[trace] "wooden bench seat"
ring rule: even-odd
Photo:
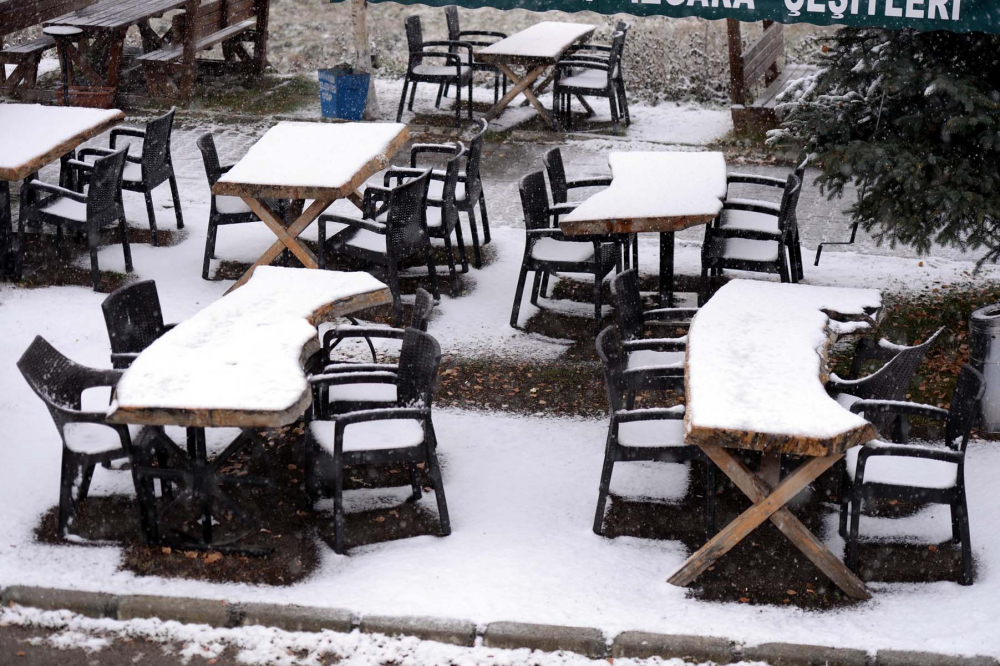
[[[196,43],[196,50],[201,51],[208,50],[221,43],[254,29],[256,25],[256,19],[247,19],[240,22],[199,38]],[[144,63],[169,63],[180,59],[183,53],[183,47],[180,43],[142,55],[137,59]]]
[[[5,46],[5,41],[8,36],[24,30],[33,28],[68,12],[78,10],[93,4],[96,0],[0,0],[0,92],[13,93],[19,88],[28,89],[35,88],[39,63],[44,52],[55,47],[55,41],[50,36],[42,36],[14,46]],[[6,67],[9,63],[16,66],[10,76],[6,76]]]
[[[49,49],[55,47],[55,42],[52,36],[44,35],[38,38],[15,46],[11,46],[3,49],[0,53],[3,57],[11,59],[19,58],[40,54]]]

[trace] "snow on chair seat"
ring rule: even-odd
[[[620,424],[618,439],[620,445],[626,447],[644,448],[659,447],[680,447],[685,446],[683,420],[678,419],[674,420],[657,420],[626,422]],[[630,410],[634,412],[641,410]]]
[[[410,70],[419,76],[438,77],[450,77],[454,78],[458,75],[463,77],[468,76],[469,65],[460,65],[461,73],[457,75],[458,69],[453,65],[417,65]]]
[[[778,233],[778,210],[772,215],[754,211],[734,209],[724,211],[721,217],[722,226],[729,228]],[[726,203],[734,203],[732,199]],[[758,202],[762,204],[766,202]]]
[[[429,186],[428,193],[428,199],[437,200],[441,200],[443,196],[444,181],[432,179]],[[466,188],[465,183],[459,182],[456,187],[455,196],[456,201],[465,201],[466,197]]]
[[[602,90],[607,87],[608,75],[606,71],[598,70],[586,70],[586,71],[564,78],[560,79],[560,86],[573,88],[600,89]],[[617,78],[617,66],[613,78]]]
[[[633,351],[628,354],[627,368],[630,370],[642,368],[645,369],[683,369],[685,361],[685,352],[681,351],[671,352],[667,352],[643,349]]]
[[[352,452],[406,448],[418,446],[423,442],[424,436],[421,422],[414,419],[392,419],[359,423],[348,426],[344,429],[343,451]],[[320,446],[331,455],[334,451],[334,441],[335,421],[314,421],[309,424],[310,432]]]
[[[576,242],[557,240],[553,238],[542,238],[536,242],[532,250],[532,258],[542,261],[557,262],[569,262],[574,263],[590,261],[594,255],[594,249],[592,244],[588,242]]]
[[[74,453],[93,455],[111,452],[122,449],[122,443],[119,434],[112,428],[102,424],[94,423],[68,423],[64,426],[63,431],[66,447]]]
[[[869,458],[865,467],[864,482],[902,486],[912,486],[934,489],[945,489],[954,487],[957,481],[958,465],[953,462],[913,457],[894,456],[876,457]],[[888,450],[895,449],[901,452],[915,453],[921,450],[947,451],[943,448],[910,444],[889,444],[875,439],[864,446],[882,448]],[[863,447],[854,447],[845,453],[846,470],[853,482],[856,477],[856,473],[858,457]]]
[[[87,222],[87,206],[85,202],[74,201],[66,198],[60,198],[53,203],[41,209],[43,213],[82,223]]]
[[[368,384],[334,385],[329,387],[329,402],[333,403],[342,402],[381,402],[392,403],[396,401],[397,393],[395,385],[372,383]]]
[[[776,262],[779,257],[780,246],[776,243],[768,241],[761,241],[738,238],[729,238],[722,245],[723,251],[722,256],[729,260],[757,262]]]

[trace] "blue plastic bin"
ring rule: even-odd
[[[327,118],[333,118],[357,121],[362,119],[366,104],[370,78],[370,74],[362,73],[354,73],[352,69],[343,67],[318,70],[318,75],[322,117]]]

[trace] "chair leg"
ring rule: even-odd
[[[429,244],[425,251],[425,259],[428,269],[431,282],[431,289],[435,302],[440,302],[441,297],[435,263],[433,259],[432,252]]]
[[[471,121],[473,118],[473,79],[470,75],[468,86],[468,119]]]
[[[119,219],[119,231],[120,241],[122,245],[126,272],[131,273],[134,269],[127,229],[127,222],[123,213]]]
[[[343,500],[343,467],[342,460],[336,456],[334,457],[333,482],[333,501],[334,517],[333,521],[334,537],[334,542],[333,549],[336,554],[344,554],[344,532],[345,526]]]
[[[851,483],[849,475],[845,466],[842,470],[841,476],[840,495],[840,507],[839,526],[838,531],[841,537],[847,539],[847,533],[850,503]]]
[[[470,205],[466,211],[472,236],[474,259],[474,264],[477,269],[482,268],[482,259],[474,205]]]
[[[184,227],[183,217],[181,205],[178,188],[175,176],[172,172],[168,179],[175,211],[176,221],[178,230],[183,229]]]
[[[405,106],[407,91],[410,84],[408,78],[404,78],[404,83],[397,112],[397,116],[396,121],[397,123],[401,122],[401,119]]]
[[[96,463],[87,463],[82,468],[81,480],[77,496],[77,502],[85,501],[88,495],[94,472],[96,467]]]
[[[81,465],[76,455],[64,448],[62,454],[60,485],[60,499],[58,523],[58,534],[60,538],[65,538],[68,534],[76,503],[76,494],[73,489],[81,470]]]
[[[208,281],[211,264],[211,259],[214,255],[215,244],[217,229],[217,221],[212,217],[210,217],[207,233],[203,262],[202,278]],[[318,251],[322,254],[322,248]]]
[[[620,130],[620,123],[619,114],[613,91],[609,90],[608,93],[608,97],[613,130],[617,134]]]
[[[540,288],[540,296],[544,298],[548,298],[548,287],[550,275],[550,271],[547,270],[542,273],[542,278]]]
[[[435,108],[440,108],[441,99],[447,86],[448,85],[447,84],[439,84],[439,86],[435,102]]]
[[[639,266],[639,248],[638,243],[639,237],[637,233],[632,235],[632,261],[631,268],[638,270]]]
[[[455,226],[456,241],[459,251],[459,255],[463,273],[469,273],[469,264],[466,247],[464,240],[464,234],[460,219]]]
[[[612,434],[609,428],[608,438],[600,483],[598,498],[593,527],[594,534],[603,535],[603,523],[613,470],[614,463],[616,443],[612,441]]]
[[[451,234],[447,231],[444,236],[444,241],[447,254],[447,258],[450,278],[450,287],[452,299],[458,296],[458,281],[456,267],[456,263],[454,257],[454,249],[451,240]]]
[[[154,208],[151,193],[147,189],[144,193],[148,219],[152,237],[152,244],[154,247],[158,246],[158,240],[156,222]]]
[[[413,111],[414,102],[415,98],[415,94],[417,87],[418,83],[414,80],[411,85],[409,101],[408,107],[411,112]]]
[[[525,286],[526,278],[528,271],[528,266],[524,263],[522,263],[518,281],[515,291],[515,293],[510,322],[511,328],[517,328],[520,307],[523,296],[523,291]]]
[[[455,118],[455,123],[456,127],[461,128],[461,117],[462,95],[462,88],[461,84],[457,83],[456,86]]]
[[[93,289],[96,291],[99,289],[100,279],[99,263],[98,262],[99,236],[97,228],[95,223],[88,231],[88,241],[91,264],[91,273]]]
[[[538,298],[543,272],[544,271],[536,270],[533,281],[532,289],[530,297],[530,303],[533,305],[538,306]]]
[[[962,559],[962,571],[961,578],[959,582],[963,585],[970,585],[973,583],[972,574],[972,560],[970,530],[968,518],[968,512],[965,494],[963,489],[956,504],[960,514],[959,519],[959,523],[961,539]]]
[[[499,93],[500,83],[500,73],[498,69],[494,76],[494,106],[498,103],[500,97]]]
[[[417,474],[417,468],[415,463],[408,463],[408,469],[412,492],[411,497],[411,501],[418,501],[422,496],[422,489]]]
[[[594,332],[595,338],[599,334],[602,318],[602,286],[601,265],[598,263],[594,278],[594,303],[595,313]]]
[[[388,267],[388,282],[392,297],[392,305],[394,317],[394,327],[401,327],[403,320],[403,310],[401,300],[401,292],[398,271],[398,266],[395,262],[391,261]]]
[[[858,537],[861,508],[861,495],[852,491],[850,523],[850,530],[848,538],[847,551],[847,566],[853,571],[857,572],[858,560]]]
[[[623,79],[619,79],[618,84],[618,96],[620,109],[623,114],[625,125],[629,127],[631,123],[626,91],[625,85]]]
[[[486,205],[485,194],[481,191],[479,200],[480,214],[481,212],[483,231],[483,245],[488,244],[491,242],[490,230],[489,225]]]
[[[441,530],[441,536],[448,536],[451,532],[450,520],[440,467],[436,453],[437,444],[435,432],[432,423],[428,421],[428,441],[425,442],[428,471],[435,493]]]

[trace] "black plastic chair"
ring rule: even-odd
[[[595,534],[602,535],[606,504],[615,463],[625,461],[685,462],[691,460],[699,460],[705,464],[705,526],[707,538],[711,538],[715,533],[714,501],[715,497],[715,466],[698,447],[684,444],[684,407],[631,409],[625,406],[625,396],[631,385],[626,375],[638,373],[627,369],[627,359],[618,330],[613,326],[608,326],[598,336],[596,342],[597,351],[602,363],[609,406],[610,418],[605,455],[593,528]],[[682,375],[675,379],[677,386],[682,388],[684,379]]]
[[[318,374],[383,372],[398,373],[398,363],[379,363],[371,338],[402,340],[405,334],[405,329],[374,325],[337,326],[323,334],[323,366]],[[340,384],[330,387],[320,382],[314,389],[314,404],[326,406],[333,413],[374,408],[396,402],[396,388],[392,385],[379,383],[369,384],[361,381],[360,385]],[[332,352],[344,339],[365,337],[372,355],[372,363],[354,363],[332,359]],[[425,289],[417,288],[409,327],[426,333],[430,315],[434,307],[433,298]]]
[[[908,347],[894,344],[884,339],[877,341],[871,338],[862,338],[857,344],[851,368],[851,378],[846,380],[832,373],[825,387],[834,396],[841,405],[848,409],[860,400],[905,400],[911,381],[919,365],[937,338],[945,330],[943,326],[921,344]],[[908,440],[909,422],[905,415],[894,415],[882,412],[872,415],[865,415],[883,437],[891,438],[893,442],[904,443]],[[881,361],[885,364],[876,371],[864,377],[860,376],[866,364],[871,361]]]
[[[392,189],[370,185],[364,193],[362,219],[336,214],[325,214],[318,217],[319,267],[325,268],[324,249],[328,247],[339,254],[385,270],[392,295],[396,327],[401,325],[403,315],[399,276],[401,262],[414,255],[422,255],[430,275],[432,292],[436,301],[440,299],[437,276],[426,221],[426,203],[431,171],[427,171]],[[326,225],[331,222],[347,225],[347,229],[340,230],[327,242]],[[384,210],[385,222],[380,222],[375,219],[379,214],[379,205],[385,203],[389,206]]]
[[[458,281],[454,251],[451,239],[454,233],[456,240],[463,273],[467,273],[469,268],[462,228],[459,222],[459,211],[457,203],[457,189],[462,160],[466,151],[464,145],[458,141],[450,151],[446,166],[442,173],[440,192],[428,193],[426,215],[428,234],[433,238],[443,239],[447,253],[452,298],[458,296]],[[423,169],[391,167],[384,175],[384,184],[387,188],[395,178],[397,186],[408,179],[423,173]],[[384,212],[375,217],[377,221],[385,223],[386,219]]]
[[[643,311],[637,269],[630,269],[614,275],[611,281],[611,294],[618,328],[627,357],[625,377],[627,385],[627,407],[632,408],[636,391],[647,389],[670,389],[683,391],[683,383],[678,386],[677,377],[684,378],[687,338],[644,338],[647,325],[658,324],[681,326],[687,324],[698,310],[687,308],[660,308]]]
[[[90,185],[85,194],[35,179],[26,182],[28,189],[19,223],[19,235],[23,237],[24,227],[29,221],[35,224],[49,223],[55,226],[57,245],[61,257],[65,256],[63,244],[63,229],[87,234],[90,253],[92,286],[95,291],[99,288],[100,279],[98,258],[99,230],[117,224],[122,245],[126,271],[132,273],[133,267],[124,212],[121,202],[122,174],[125,167],[127,150],[111,152],[91,164],[72,159],[66,162],[69,167],[87,173]],[[51,196],[40,197],[41,192]]]
[[[394,406],[333,415],[322,413],[308,426],[310,453],[307,457],[307,488],[313,498],[321,494],[323,486],[330,486],[334,507],[334,552],[344,553],[343,471],[345,466],[372,464],[406,464],[409,468],[413,499],[421,497],[421,489],[416,473],[416,465],[423,463],[435,490],[442,536],[450,535],[451,529],[439,462],[436,453],[437,444],[431,413],[433,390],[441,355],[439,343],[429,334],[410,328],[404,332],[398,372],[337,373],[315,376],[310,380],[315,385],[365,382],[395,384],[397,395]]]
[[[208,228],[203,263],[202,277],[208,281],[211,261],[215,256],[218,226],[255,222],[261,222],[259,218],[241,198],[233,196],[219,196],[212,194]],[[210,189],[214,186],[220,177],[231,169],[233,165],[221,166],[213,137],[210,133],[206,133],[196,141],[202,155]],[[283,215],[287,208],[287,201],[265,200],[276,213]]]
[[[62,454],[58,527],[58,535],[64,539],[69,533],[76,506],[87,498],[96,464],[109,465],[112,461],[131,457],[131,440],[128,426],[107,423],[107,410],[83,411],[81,401],[82,393],[89,389],[103,387],[114,388],[122,375],[122,370],[102,370],[79,365],[63,355],[40,336],[36,337],[17,363],[18,368],[31,388],[46,405],[62,440]]]
[[[111,346],[111,361],[114,368],[121,369],[128,368],[138,355],[163,334],[176,325],[164,323],[155,281],[146,280],[121,287],[110,294],[101,304]]]
[[[871,498],[884,498],[915,502],[948,504],[951,509],[953,542],[962,544],[962,572],[959,582],[963,585],[972,585],[972,557],[964,471],[967,446],[971,430],[978,415],[985,384],[983,376],[966,363],[961,369],[949,409],[901,401],[863,400],[852,405],[851,411],[869,416],[879,413],[924,417],[942,421],[946,424],[944,441],[939,444],[895,444],[876,440],[848,450],[845,456],[847,471],[841,496],[850,498],[850,531],[847,535],[848,503],[841,503],[840,530],[847,540],[847,565],[856,571],[858,559],[858,535],[862,501]]]
[[[560,216],[569,213],[581,203],[577,201],[569,201],[569,192],[574,189],[611,186],[612,178],[592,178],[569,181],[566,175],[564,163],[561,154],[561,149],[557,147],[546,152],[543,159],[548,177],[551,194],[552,208],[555,212],[553,219],[554,226],[558,224]],[[622,244],[624,267],[638,267],[638,255],[637,234],[617,234],[613,237]],[[543,278],[541,286],[541,296],[547,296],[548,277],[547,273]]]
[[[401,121],[408,89],[411,84],[409,108],[412,112],[416,88],[419,83],[429,83],[438,85],[453,84],[456,88],[455,118],[456,126],[461,127],[461,108],[462,86],[468,86],[468,118],[472,119],[473,62],[472,45],[466,42],[446,40],[424,41],[419,17],[411,16],[405,20],[405,26],[409,57],[403,88],[397,113],[397,122]],[[428,64],[424,62],[428,60],[444,60],[444,64]],[[465,59],[461,53],[452,52],[459,49],[465,50]],[[449,50],[433,50],[443,47]]]
[[[574,96],[606,97],[609,101],[612,122],[615,132],[619,129],[620,117],[624,118],[625,126],[631,125],[624,80],[622,75],[621,60],[627,34],[623,31],[616,31],[612,37],[612,43],[607,55],[590,55],[582,51],[578,51],[566,56],[556,64],[553,92],[554,115],[568,129],[572,130],[572,116],[571,103]]]
[[[467,43],[474,47],[485,47],[506,38],[507,34],[495,31],[461,31],[457,6],[445,6],[445,12],[448,35],[450,41]],[[492,64],[473,61],[472,66],[473,72],[485,72],[494,74],[494,105],[499,101],[501,81],[504,95],[507,91],[507,78],[496,65]],[[439,106],[442,95],[447,96],[451,84],[445,83],[439,89],[436,106]]]
[[[751,211],[734,209],[717,220],[718,223],[728,227],[778,232],[776,215],[780,213],[780,203],[774,203],[773,214],[764,215]],[[727,189],[736,184],[773,188],[783,191],[788,183],[786,179],[742,173],[729,173],[727,177]],[[792,230],[789,250],[792,267],[799,281],[804,278],[799,231],[796,223]],[[809,161],[808,156],[793,172],[804,188],[805,171]],[[761,200],[727,196],[727,201],[733,204],[761,204]]]
[[[480,243],[475,211],[477,204],[482,217],[483,237],[483,246],[491,241],[484,189],[480,173],[483,148],[488,125],[487,120],[479,119],[479,131],[470,139],[466,153],[464,167],[459,171],[456,192],[456,204],[460,213],[465,213],[468,218],[473,245],[475,268],[481,268],[482,263]],[[410,163],[411,168],[418,168],[418,157],[422,154],[452,154],[456,147],[455,143],[430,144],[420,143],[412,145]],[[446,171],[439,169],[433,169],[429,189],[429,197],[437,199],[442,198]]]
[[[794,242],[797,226],[796,211],[801,189],[801,180],[791,173],[785,183],[781,204],[777,207],[769,203],[745,200],[726,201],[721,214],[723,222],[717,225],[707,225],[702,252],[701,301],[706,301],[709,295],[709,272],[717,274],[724,269],[730,269],[778,274],[782,282],[798,282],[798,274],[793,268],[791,248]],[[742,226],[724,222],[735,214],[756,213],[755,221]]]
[[[170,142],[175,111],[173,107],[169,112],[148,122],[145,129],[131,128],[117,128],[110,131],[110,149],[94,148],[85,148],[79,151],[79,158],[84,161],[87,156],[102,156],[115,151],[118,137],[123,136],[142,139],[141,157],[128,156],[121,189],[144,194],[153,246],[158,246],[158,240],[155,213],[151,194],[153,190],[165,182],[169,183],[173,201],[178,230],[184,227],[179,195],[171,157]]]
[[[525,221],[526,242],[509,325],[516,328],[527,274],[530,270],[535,273],[530,302],[536,306],[542,277],[545,272],[588,273],[594,276],[595,337],[600,328],[602,317],[601,288],[604,277],[614,270],[620,258],[617,244],[602,236],[575,236],[567,239],[558,228],[551,227],[551,221],[555,212],[549,206],[544,175],[540,170],[522,177],[519,187]]]

